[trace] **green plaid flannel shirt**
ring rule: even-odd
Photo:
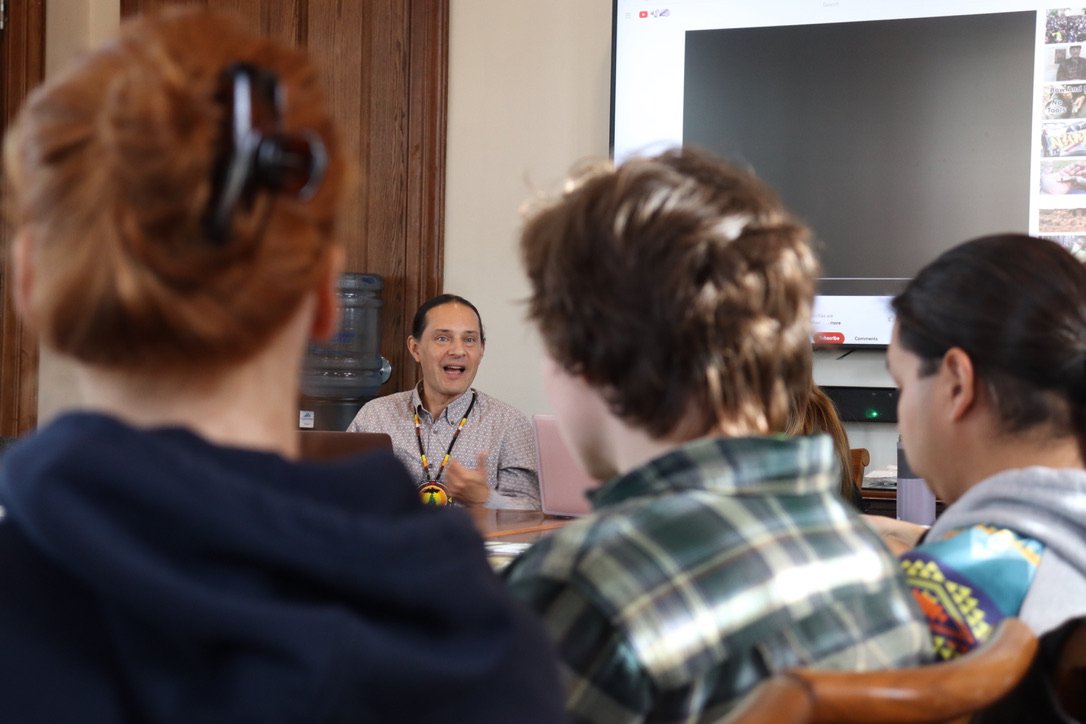
[[[931,660],[928,626],[905,586],[897,563],[849,505],[835,494],[839,481],[832,443],[827,436],[698,439],[602,486],[593,496],[594,514],[571,524],[533,546],[503,572],[512,591],[540,614],[558,646],[567,693],[567,707],[575,720],[607,723],[712,721],[724,715],[746,691],[773,672],[797,666],[866,670],[911,665]]]

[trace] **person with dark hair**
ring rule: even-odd
[[[540,506],[534,439],[529,419],[514,407],[471,387],[485,352],[485,334],[478,309],[468,300],[453,294],[442,294],[425,301],[415,314],[407,344],[408,351],[418,364],[422,379],[413,389],[371,400],[362,407],[348,427],[349,432],[385,432],[392,438],[394,450],[407,469],[415,473],[421,500],[430,505],[456,505],[538,510]]]
[[[545,344],[544,383],[563,435],[591,477],[606,481],[591,494],[593,513],[539,541],[502,571],[512,591],[542,615],[563,659],[567,706],[577,722],[716,721],[761,679],[794,666],[869,669],[919,663],[931,656],[927,629],[892,556],[838,492],[839,477],[832,440],[827,436],[782,436],[792,397],[808,389],[810,378],[810,315],[818,267],[806,230],[788,214],[772,191],[752,175],[701,152],[685,149],[586,170],[571,180],[565,193],[530,214],[520,243],[530,285],[529,312]]]
[[[1057,81],[1063,81],[1082,80],[1086,79],[1086,58],[1081,58],[1081,51],[1082,49],[1080,45],[1071,45],[1068,51],[1068,57],[1059,62],[1056,77]]]
[[[553,654],[541,626],[513,600],[489,567],[481,540],[462,511],[436,516],[422,505],[403,466],[387,451],[333,462],[302,462],[296,420],[302,358],[309,338],[327,339],[337,327],[336,280],[345,255],[334,231],[349,173],[315,69],[301,50],[255,35],[215,13],[190,8],[126,20],[116,38],[33,91],[4,144],[17,308],[45,345],[74,363],[83,405],[14,444],[0,462],[0,681],[4,722],[344,722],[348,721],[551,722],[564,720]]]
[[[1004,617],[1019,616],[1040,635],[1086,611],[1086,268],[1057,243],[1014,233],[978,238],[950,250],[920,271],[893,303],[897,318],[887,357],[889,370],[900,390],[898,408],[899,428],[909,465],[948,506],[930,530],[902,522],[874,520],[892,540],[907,548],[901,563],[928,617],[937,651],[942,658],[957,656],[984,641]]]

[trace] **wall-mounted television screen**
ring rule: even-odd
[[[611,141],[615,160],[680,144],[699,146],[752,169],[778,191],[786,205],[812,228],[824,270],[813,318],[813,342],[851,347],[885,347],[893,324],[889,301],[923,265],[954,244],[985,233],[1016,231],[1053,237],[1082,254],[1086,235],[1086,57],[1080,56],[1086,33],[1084,9],[1031,3],[952,0],[678,0],[657,4],[640,0],[614,0]]]

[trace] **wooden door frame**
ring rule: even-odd
[[[17,317],[10,291],[10,266],[7,262],[10,228],[6,223],[0,229],[0,245],[4,251],[1,258],[0,297],[0,436],[15,436],[33,429],[37,424],[38,348],[37,339]],[[5,132],[30,90],[44,78],[45,0],[22,0],[6,3],[7,14],[0,35],[0,132]],[[0,180],[0,200],[6,195],[6,180]]]
[[[431,0],[411,3],[410,65],[408,143],[412,151],[408,160],[406,239],[418,239],[418,243],[406,260],[405,277],[404,313],[406,322],[425,301],[443,292],[444,252],[444,227],[447,125],[449,0]],[[405,355],[403,368],[397,376],[397,389],[407,390],[419,380],[418,368]],[[404,339],[392,342],[403,346]]]

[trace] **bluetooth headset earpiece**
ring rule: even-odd
[[[312,198],[323,179],[328,162],[326,149],[316,133],[306,130],[295,133],[283,133],[282,126],[284,93],[274,72],[248,63],[239,62],[227,66],[221,73],[215,99],[225,108],[205,221],[206,234],[217,245],[224,245],[231,239],[234,216],[238,208],[250,212],[260,191],[289,194],[302,201]]]

